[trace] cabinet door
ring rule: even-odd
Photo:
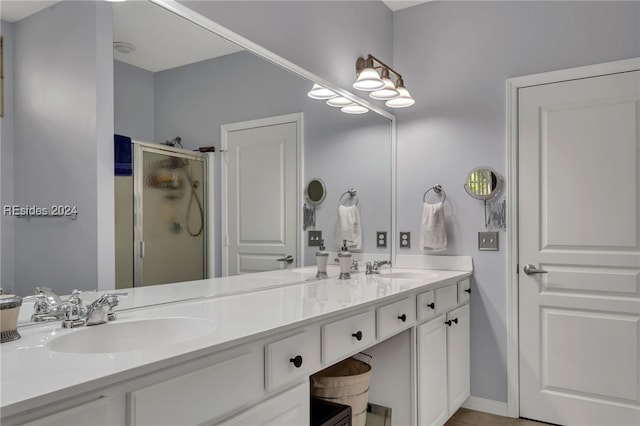
[[[426,426],[439,426],[444,424],[448,418],[447,401],[447,332],[445,322],[445,316],[440,316],[417,327],[418,363],[418,424]]]
[[[101,426],[105,426],[114,425],[115,420],[110,417],[114,414],[110,412],[111,402],[109,398],[100,398],[100,399],[67,409],[51,415],[23,424],[23,426],[56,426],[60,425],[77,426],[84,426],[88,425]]]
[[[467,304],[448,313],[446,322],[447,340],[448,387],[449,416],[453,415],[470,395],[470,328],[469,305]]]
[[[277,426],[297,426],[309,424],[310,418],[310,394],[308,381],[294,388],[259,404],[239,415],[222,423],[226,425]]]

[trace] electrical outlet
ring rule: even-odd
[[[321,244],[320,245],[322,238],[322,231],[318,230],[311,230],[309,231],[308,232],[308,246],[312,247],[313,246],[320,246]]]
[[[379,248],[386,248],[387,246],[387,232],[385,231],[377,231],[376,236],[376,247]]]
[[[499,232],[478,232],[478,250],[485,251],[499,251]]]
[[[400,248],[410,248],[411,246],[411,239],[410,232],[400,232]]]

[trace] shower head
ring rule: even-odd
[[[164,144],[169,146],[173,147],[177,145],[181,147],[183,147],[183,145],[181,143],[181,137],[178,136],[174,138],[175,139],[165,141]]]

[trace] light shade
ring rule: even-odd
[[[336,107],[340,107],[340,108],[353,104],[354,102],[347,98],[340,96],[338,96],[328,100],[326,102],[329,106]]]
[[[368,91],[373,91],[381,89],[385,86],[381,79],[379,74],[374,68],[373,60],[369,57],[365,62],[364,68],[360,70],[358,68],[362,64],[357,62],[356,66],[358,73],[356,82],[354,82],[353,87],[359,90]]]
[[[334,98],[338,95],[329,89],[323,87],[315,83],[312,88],[308,93],[308,97],[315,99],[321,99],[321,100]]]
[[[396,88],[399,93],[397,97],[386,101],[385,105],[392,108],[402,108],[410,106],[414,104],[415,100],[411,96],[408,91],[404,86],[403,79],[399,78],[396,85]]]
[[[394,84],[389,77],[389,69],[383,68],[381,80],[384,84],[383,88],[370,93],[369,96],[374,99],[381,100],[387,100],[392,99],[400,95]]]
[[[350,114],[363,114],[369,111],[367,108],[362,106],[358,104],[353,103],[352,105],[349,105],[342,108],[341,109],[342,112]]]

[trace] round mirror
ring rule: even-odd
[[[307,199],[310,204],[315,206],[321,204],[324,200],[326,196],[326,188],[324,183],[321,179],[317,178],[313,178],[307,183],[305,191],[305,195]]]
[[[466,192],[473,198],[481,200],[487,200],[496,196],[502,188],[502,179],[491,167],[479,167],[472,170],[467,177],[466,183],[464,185]]]

